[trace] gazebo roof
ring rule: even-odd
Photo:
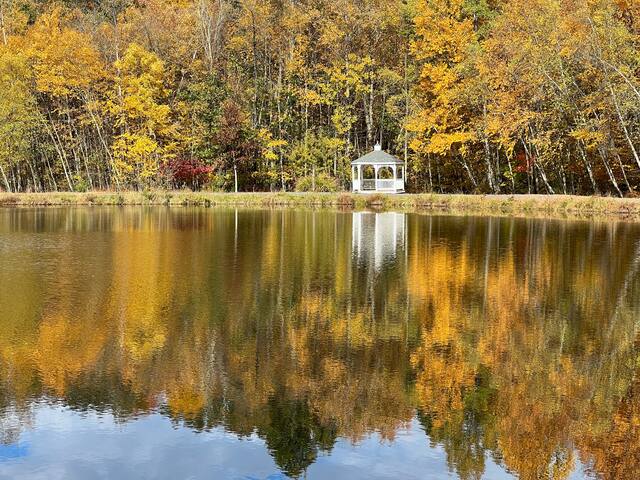
[[[368,153],[361,157],[355,160],[351,163],[352,165],[375,164],[381,164],[404,165],[404,162],[398,158],[382,150],[381,149],[380,145],[376,145],[373,151]]]

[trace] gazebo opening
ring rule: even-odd
[[[382,180],[390,180],[394,179],[394,174],[392,168],[388,166],[384,166],[379,169],[378,174],[378,178]]]
[[[373,166],[369,165],[363,165],[362,168],[362,182],[361,182],[363,190],[375,190],[375,170]]]
[[[400,193],[404,192],[404,163],[398,158],[387,153],[382,150],[380,145],[376,144],[373,151],[352,162],[352,190],[355,192],[369,192]]]

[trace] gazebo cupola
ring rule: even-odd
[[[398,158],[383,151],[380,144],[376,144],[373,151],[359,158],[351,163],[352,169],[352,188],[353,192],[370,192],[393,193],[400,193],[404,192],[404,181],[405,175],[404,166],[404,162]]]

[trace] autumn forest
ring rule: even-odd
[[[632,194],[640,185],[640,2],[634,0],[139,0],[0,0],[0,189],[12,192],[111,190],[165,188],[258,191],[336,191],[350,187],[350,162],[378,143],[407,163],[408,189],[414,192]]]

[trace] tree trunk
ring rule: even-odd
[[[626,140],[629,145],[637,165],[640,169],[640,158],[629,133],[625,123],[614,91],[612,87],[609,87],[617,115]]]
[[[257,108],[258,109],[257,102],[258,104],[258,76],[257,53],[257,30],[255,17],[255,13],[251,10],[250,10],[252,26],[252,39],[253,73],[254,90],[253,99],[253,112],[252,125],[254,128],[257,124],[258,118]]]
[[[511,158],[508,153],[506,155],[507,161],[510,177],[512,188],[512,193],[515,193],[515,180],[512,165]]]
[[[460,162],[467,173],[472,184],[474,188],[475,189],[476,189],[478,185],[476,180],[465,158],[461,156]]]
[[[618,162],[623,178],[625,184],[629,192],[633,191],[633,189],[631,185],[628,180],[621,157],[620,156],[614,149],[614,154]]]
[[[589,162],[583,149],[581,145],[578,145],[578,149],[581,155],[584,164],[588,174],[588,176],[592,185],[593,191],[594,193],[599,195],[600,193],[594,178],[593,173],[590,162]]]
[[[2,36],[3,45],[7,45],[7,37],[5,25],[5,17],[4,8],[3,6],[4,2],[0,2],[0,32]]]
[[[499,193],[500,188],[495,179],[492,162],[491,155],[491,151],[487,135],[483,133],[483,139],[485,154],[485,162],[487,170],[487,179],[490,191],[493,193]],[[483,106],[483,113],[485,124],[487,115],[486,110],[486,103]]]
[[[617,181],[610,165],[606,157],[605,152],[604,153],[601,147],[598,150],[602,160],[603,164],[611,182],[615,189],[619,197],[624,197],[618,185]]]
[[[409,117],[409,94],[408,71],[408,48],[405,44],[404,65],[404,103],[405,101],[404,116],[405,121],[402,122],[403,136],[403,153],[405,181],[405,189],[407,184],[408,147],[408,131],[406,125],[406,121]],[[431,181],[431,171],[430,173],[430,179],[431,187],[433,190],[433,185]]]
[[[539,162],[534,162],[535,166],[537,167],[546,189],[547,189],[548,193],[553,195],[555,192],[548,181],[546,174],[543,168],[540,164]]]
[[[490,148],[488,140],[485,135],[484,141],[485,157],[485,162],[487,170],[487,179],[490,191],[493,193],[499,193],[499,186],[497,186],[494,180],[494,174],[492,165]]]
[[[374,99],[374,84],[372,79],[369,88],[369,94],[367,99],[367,95],[363,95],[363,106],[365,119],[366,129],[366,133],[367,147],[374,143],[373,121]]]
[[[69,174],[68,167],[65,160],[64,150],[59,146],[55,136],[53,132],[53,121],[50,116],[49,118],[51,125],[47,125],[45,121],[45,127],[53,143],[59,158],[62,165],[66,180],[70,190],[72,191],[74,190],[72,182]]]
[[[277,86],[277,121],[278,125],[279,139],[283,139],[282,117],[281,96],[282,86],[283,68],[282,61],[279,61],[278,81]],[[281,182],[281,187],[283,192],[286,191],[285,179],[284,166],[284,157],[282,152],[282,148],[279,148],[279,162]]]
[[[117,191],[120,187],[119,182],[119,173],[110,150],[105,140],[101,129],[98,121],[93,111],[90,106],[90,101],[87,95],[84,96],[85,105],[90,114],[90,116],[95,127],[101,144],[103,147],[109,161],[115,182]]]
[[[237,193],[238,193],[238,181],[237,166],[234,161],[233,167],[234,175],[234,192]]]
[[[536,143],[532,143],[536,153],[536,157],[533,160],[532,171],[537,167],[538,171],[548,193],[551,194],[555,194],[554,190],[551,186],[548,180],[543,166],[538,160],[541,156],[538,147]],[[535,138],[534,129],[530,126],[531,137]],[[533,173],[535,183],[535,170]],[[537,187],[536,192],[537,194]]]
[[[0,166],[0,172],[2,175],[7,191],[11,193],[12,190],[8,180],[6,176],[5,172],[1,165]]]

